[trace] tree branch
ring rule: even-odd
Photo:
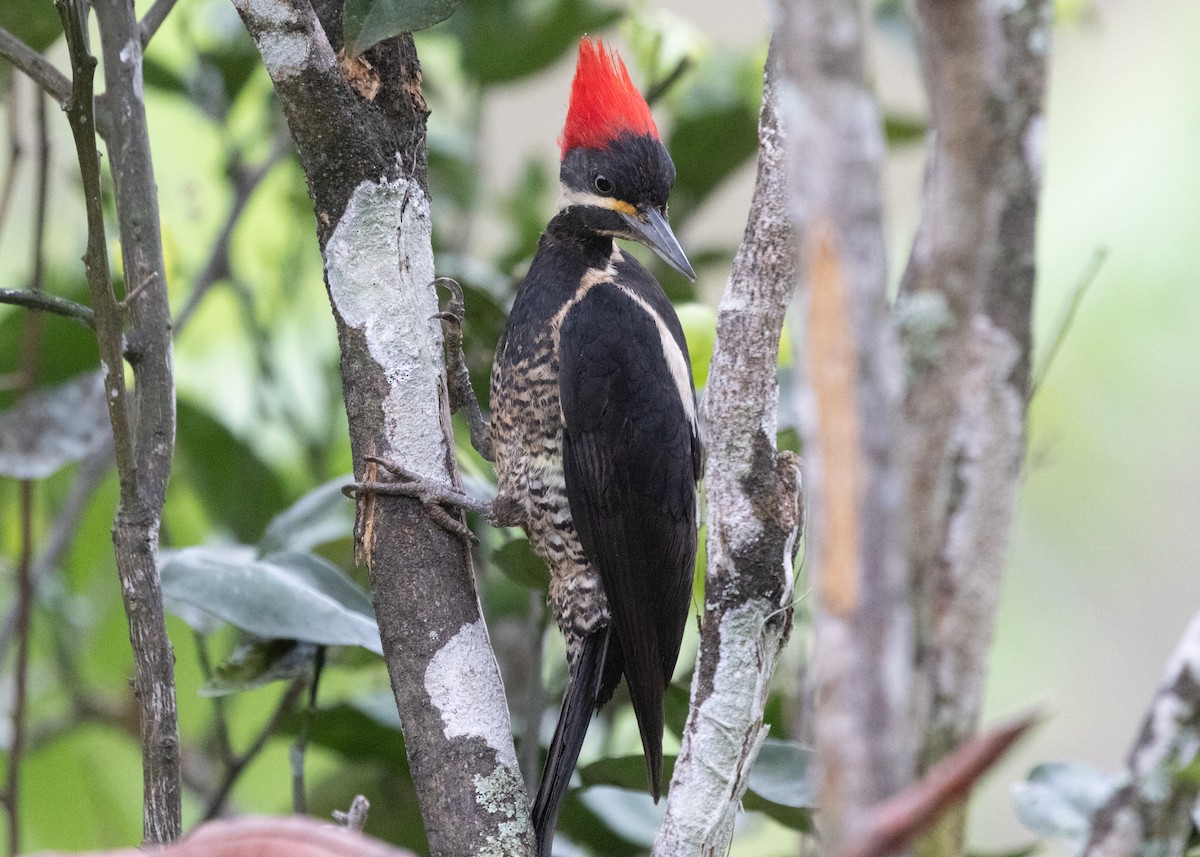
[[[20,550],[16,571],[17,587],[14,621],[17,642],[11,712],[11,737],[8,748],[7,775],[3,796],[8,813],[9,850],[12,855],[20,853],[20,805],[21,771],[27,736],[26,710],[32,610],[35,596],[33,519],[34,515],[34,481],[22,479],[19,484]],[[45,267],[45,241],[49,192],[50,152],[46,98],[39,91],[36,95],[37,139],[37,179],[33,231],[32,268],[28,294],[43,295]],[[21,350],[21,396],[27,396],[35,387],[41,354],[42,326],[40,318],[33,316],[25,319]]]
[[[932,767],[920,781],[874,808],[869,829],[859,840],[837,853],[836,857],[885,857],[905,847],[912,838],[955,805],[965,800],[974,784],[1037,722],[1038,715],[1030,714],[966,743]]]
[[[1041,169],[1042,108],[1050,33],[1050,2],[1042,0],[1003,4],[917,0],[933,128],[921,221],[897,302],[911,378],[905,404],[904,457],[910,488],[907,545],[918,605],[916,722],[924,724],[918,763],[923,771],[973,734],[978,718],[1024,447],[1024,427],[1029,388],[1035,228]],[[965,810],[946,818],[922,846],[926,854],[952,854],[961,851]]]
[[[227,766],[220,782],[211,796],[201,817],[203,821],[210,821],[220,816],[226,801],[233,787],[248,766],[266,746],[267,741],[277,733],[284,721],[294,710],[309,682],[307,673],[295,678],[282,693],[271,716],[261,729],[249,747],[242,753],[235,756]]]
[[[342,349],[342,376],[357,478],[367,476],[366,455],[387,457],[439,482],[458,483],[444,375],[442,339],[434,281],[429,201],[426,183],[425,106],[420,87],[420,70],[411,37],[403,36],[366,52],[382,86],[369,102],[353,90],[338,67],[341,2],[320,2],[320,21],[307,0],[280,0],[271,4],[233,0],[266,63],[296,145],[314,203],[328,291]],[[433,855],[532,852],[527,796],[517,763],[503,688],[479,608],[467,544],[431,521],[418,501],[363,495],[359,508],[359,553],[368,568],[385,657],[404,730],[405,744]]]
[[[50,61],[4,28],[0,26],[0,56],[6,59],[23,72],[47,94],[54,98],[63,109],[67,109],[72,93],[72,84]]]
[[[823,846],[834,852],[866,831],[873,806],[905,788],[913,779],[910,652],[913,636],[909,581],[902,543],[904,484],[895,442],[899,428],[902,380],[898,347],[888,315],[880,175],[884,146],[881,117],[865,72],[861,5],[853,0],[810,4],[794,0],[784,8],[785,64],[792,85],[785,115],[789,124],[794,208],[801,213],[801,302],[796,341],[807,342],[807,353],[798,368],[809,522],[805,562],[814,580],[813,726]]]
[[[115,188],[127,284],[133,289],[150,284],[128,310],[133,325],[127,342],[136,381],[136,422],[132,426],[124,379],[123,326],[125,313],[111,289],[104,228],[92,86],[96,62],[87,49],[86,6],[76,0],[57,0],[72,60],[74,84],[68,112],[83,176],[89,235],[85,261],[113,431],[121,493],[113,535],[135,666],[134,688],[139,707],[144,783],[143,825],[146,844],[170,842],[181,833],[179,743],[173,669],[174,657],[166,632],[157,562],[158,530],[174,444],[174,393],[171,372],[171,344],[157,205],[143,105],[140,48],[131,4],[116,0],[95,3],[105,57],[106,87],[113,117],[109,153]]]
[[[784,140],[779,126],[774,49],[768,60],[759,130],[759,164],[749,219],[718,314],[716,342],[706,395],[708,532],[704,619],[688,718],[670,786],[665,820],[654,847],[654,855],[725,855],[752,765],[766,736],[763,713],[776,660],[791,630],[794,583],[793,560],[802,525],[799,467],[794,455],[776,452],[777,364],[782,323],[796,283],[795,235],[787,209]]]
[[[176,4],[178,0],[156,0],[143,17],[138,26],[138,32],[142,49],[146,47],[163,23]]]
[[[8,304],[24,307],[36,312],[47,312],[77,321],[95,330],[94,312],[90,308],[69,300],[42,292],[22,289],[0,289],[0,304]]]
[[[1164,679],[1147,712],[1139,735],[1127,758],[1128,783],[1117,790],[1093,816],[1090,837],[1081,857],[1132,854],[1183,855],[1192,826],[1192,811],[1200,791],[1200,783],[1194,773],[1200,746],[1200,612],[1191,620],[1166,669]]]

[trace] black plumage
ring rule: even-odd
[[[645,267],[615,246],[614,237],[644,242],[674,267],[691,276],[691,268],[666,222],[666,201],[676,173],[645,106],[618,60],[599,60],[584,42],[571,102],[593,120],[604,108],[590,92],[580,95],[580,84],[608,74],[602,86],[619,86],[619,114],[600,128],[566,124],[562,170],[563,198],[520,288],[497,350],[492,379],[492,435],[499,494],[496,505],[515,510],[534,550],[550,566],[550,609],[567,642],[570,677],[533,811],[539,855],[549,855],[559,807],[568,787],[591,717],[625,677],[641,735],[651,792],[657,801],[662,789],[663,698],[676,663],[688,613],[696,550],[697,489],[702,459],[688,351],[681,325],[665,293]]]

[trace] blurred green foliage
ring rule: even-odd
[[[146,51],[144,73],[172,303],[177,313],[195,299],[195,311],[177,329],[175,364],[178,394],[177,454],[163,520],[164,574],[177,659],[180,717],[188,784],[184,820],[195,824],[237,754],[254,744],[293,682],[313,674],[319,646],[329,645],[314,711],[296,703],[230,792],[230,810],[286,813],[291,807],[288,747],[306,741],[308,810],[326,816],[362,792],[373,802],[367,831],[422,853],[427,850],[385,670],[363,633],[370,616],[363,573],[352,566],[353,505],[340,494],[351,460],[339,385],[338,352],[324,291],[311,206],[271,86],[252,43],[228,0],[189,0],[178,5]],[[556,203],[556,163],[531,154],[507,177],[488,175],[483,130],[492,105],[567,64],[582,33],[623,42],[633,76],[649,94],[679,175],[671,206],[673,224],[683,233],[753,161],[767,37],[749,50],[714,43],[680,16],[606,0],[466,0],[449,19],[416,35],[430,107],[429,156],[438,273],[460,279],[466,296],[465,349],[476,391],[486,392],[492,354],[515,290]],[[140,776],[128,678],[132,671],[110,537],[116,490],[111,472],[88,494],[77,522],[61,517],[88,464],[70,462],[37,484],[33,528],[40,546],[66,525],[67,548],[42,574],[34,617],[29,718],[32,730],[23,776],[25,847],[32,849],[124,846],[140,839]],[[522,745],[548,740],[565,671],[560,639],[531,605],[546,588],[547,574],[518,531],[497,532],[475,522],[479,538],[480,589]],[[621,692],[588,733],[576,789],[562,813],[561,829],[583,854],[619,855],[645,852],[659,818],[646,792],[637,729]],[[811,827],[806,751],[793,741],[795,682],[784,676],[769,703],[772,736],[754,773],[733,853],[792,854],[795,831]],[[724,280],[740,233],[741,211],[720,215],[739,222],[726,239],[688,246],[701,287],[647,258],[679,309],[692,348],[694,381],[702,394],[716,335],[711,286]],[[50,292],[79,301],[87,294],[79,261],[85,238],[76,174],[62,163],[55,173],[54,228],[48,238]],[[97,367],[96,347],[88,329],[50,315],[43,318],[36,386],[47,389]],[[3,0],[0,22],[40,50],[52,48],[60,29],[52,5],[42,0]],[[455,1],[358,3],[358,50],[418,12],[437,19]],[[19,199],[0,236],[0,276],[15,286],[28,277],[28,201]],[[0,587],[9,588],[19,540],[20,516],[14,481],[0,478]],[[667,700],[668,744],[681,733],[697,640],[692,626]],[[0,375],[17,369],[28,315],[0,306]],[[490,469],[470,448],[456,419],[464,477],[477,494],[489,491]],[[887,116],[888,142],[899,146],[921,140],[926,129],[919,117]],[[28,87],[5,115],[6,126],[28,130]],[[547,683],[541,711],[527,712],[530,682]],[[226,257],[213,256],[226,223],[233,223]],[[16,405],[16,390],[0,388],[0,409]],[[895,11],[880,15],[881,26],[904,28]],[[544,634],[544,659],[530,662],[530,651]],[[69,148],[60,122],[54,128],[61,152]],[[565,108],[566,90],[545,110]],[[11,740],[4,717],[0,745]]]

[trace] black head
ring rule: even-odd
[[[602,148],[574,147],[564,154],[560,171],[563,194],[560,210],[570,208],[584,227],[600,234],[637,241],[648,246],[672,267],[694,280],[695,274],[667,222],[667,201],[676,175],[673,163],[665,147],[654,135],[624,132],[611,139]]]

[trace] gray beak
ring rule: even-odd
[[[641,242],[644,243],[669,265],[692,281],[696,280],[696,275],[664,216],[655,208],[648,208],[642,217],[622,214],[623,218]]]

